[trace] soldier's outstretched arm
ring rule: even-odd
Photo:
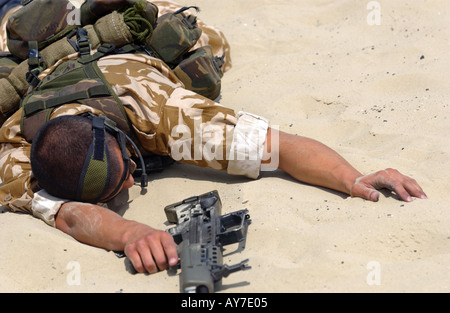
[[[427,197],[423,190],[415,180],[402,174],[398,171],[394,169],[389,169],[383,170],[367,175],[363,175],[341,156],[336,152],[322,143],[312,139],[280,132],[270,128],[266,142],[266,150],[272,153],[278,153],[279,159],[279,168],[283,170],[299,181],[336,190],[350,195],[353,197],[359,197],[373,201],[378,201],[379,195],[378,189],[386,188],[396,192],[401,199],[408,202],[412,201],[412,197],[426,199]],[[278,145],[271,148],[271,135],[279,135]]]
[[[92,204],[76,202],[66,202],[61,207],[56,217],[56,227],[71,236],[77,240],[86,244],[114,251],[124,251],[132,263],[136,271],[154,273],[160,270],[164,270],[176,265],[178,261],[178,257],[176,249],[176,245],[171,235],[167,232],[155,229],[147,225],[133,221],[127,220],[114,212],[106,208]]]

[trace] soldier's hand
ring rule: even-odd
[[[427,196],[417,182],[413,179],[400,173],[400,172],[394,169],[386,169],[375,173],[360,177],[356,180],[352,187],[351,192],[351,197],[360,197],[372,201],[378,201],[379,197],[379,192],[376,190],[383,189],[388,189],[396,193],[403,200],[407,202],[411,202],[413,197],[423,199],[427,199]]]
[[[145,225],[140,225],[133,230],[134,234],[131,235],[125,246],[124,252],[132,263],[136,271],[140,273],[154,273],[167,269],[171,266],[175,266],[178,262],[178,257],[175,243],[171,235],[165,231],[157,230]]]

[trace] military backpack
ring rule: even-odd
[[[146,1],[130,0],[115,1],[113,6],[105,7],[99,0],[86,0],[81,7],[81,23],[93,23],[106,16],[114,10],[118,10],[119,14],[132,36],[132,40],[125,41],[128,51],[136,53],[146,53],[161,59],[173,69],[178,78],[182,81],[186,88],[214,100],[219,96],[221,85],[223,57],[213,56],[211,47],[205,46],[192,52],[192,49],[202,34],[202,30],[197,26],[196,16],[184,14],[188,9],[197,7],[184,7],[175,12],[165,14],[158,18],[158,7]],[[7,28],[8,44],[11,54],[1,58],[0,71],[6,81],[0,80],[0,87],[8,83],[8,90],[12,90],[10,84],[18,91],[24,90],[24,83],[19,89],[13,78],[7,76],[17,65],[20,60],[27,63],[28,70],[24,78],[34,89],[29,96],[22,100],[22,104],[28,107],[33,95],[39,95],[48,88],[48,84],[40,84],[38,77],[39,73],[51,64],[45,64],[46,59],[40,54],[42,50],[52,53],[52,47],[65,40],[71,44],[74,50],[80,53],[81,58],[87,58],[94,45],[89,39],[92,32],[84,32],[81,25],[72,25],[68,24],[69,0],[24,0],[23,7],[9,17]],[[3,99],[9,103],[0,103],[0,114],[4,119],[13,112],[15,98]],[[106,50],[110,53],[115,53],[116,48],[122,48],[102,39],[109,36],[99,35],[99,42],[95,46],[103,45],[100,49]],[[95,98],[99,95],[89,94],[89,98]],[[39,21],[36,23],[29,23],[30,20]],[[103,81],[104,86],[108,85],[107,81]],[[47,10],[41,10],[43,4]],[[15,72],[23,73],[16,68]],[[19,64],[23,69],[25,64]],[[36,109],[28,112],[40,111]]]

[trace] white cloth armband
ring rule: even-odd
[[[64,203],[70,200],[65,200],[60,198],[54,197],[44,190],[41,190],[33,194],[35,195],[32,200],[32,205],[33,215],[41,219],[54,228],[56,226],[55,217],[61,207]]]
[[[260,173],[261,167],[261,162],[263,157],[264,147],[267,135],[269,124],[268,120],[265,119],[256,115],[244,112],[239,112],[237,116],[238,120],[234,130],[233,138],[228,157],[229,161],[227,171],[229,174],[236,175],[244,175],[253,179],[257,179]]]

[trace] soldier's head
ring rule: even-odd
[[[32,171],[38,182],[40,187],[57,197],[69,200],[95,203],[108,201],[119,193],[121,189],[131,187],[134,182],[131,172],[132,162],[129,157],[125,145],[126,141],[122,132],[120,136],[105,125],[104,117],[62,116],[51,120],[42,126],[33,139],[31,151],[31,161]]]

